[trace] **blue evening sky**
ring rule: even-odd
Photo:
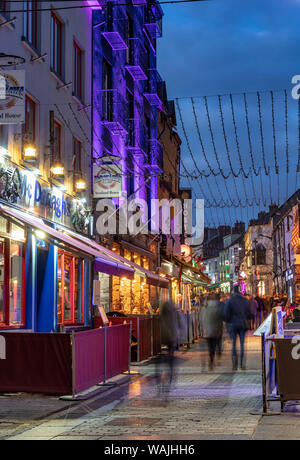
[[[209,131],[204,101],[196,96],[208,96],[208,104],[218,157],[225,173],[230,172],[221,122],[218,98],[213,96],[221,94],[226,134],[231,160],[235,171],[240,168],[230,102],[227,94],[234,93],[233,100],[242,159],[245,169],[251,165],[243,96],[238,93],[247,92],[249,120],[254,159],[256,168],[262,168],[260,177],[251,176],[243,182],[240,176],[234,183],[232,178],[227,181],[227,190],[223,179],[210,177],[208,187],[205,179],[200,181],[206,193],[206,198],[210,198],[209,185],[216,200],[237,200],[236,189],[242,201],[248,196],[248,202],[261,199],[259,206],[242,209],[234,207],[207,211],[206,217],[207,223],[233,222],[237,218],[249,219],[271,202],[283,202],[297,187],[296,167],[298,160],[298,131],[297,102],[291,98],[291,78],[300,72],[300,0],[212,0],[193,4],[164,5],[163,37],[158,42],[158,66],[162,77],[166,80],[169,99],[182,98],[179,102],[193,155],[200,169],[208,170],[200,145],[195,123],[190,96],[195,97],[195,106],[200,130],[207,156],[214,171],[218,167]],[[178,128],[183,141],[182,156],[189,172],[195,170],[194,164],[187,148],[177,112]],[[261,107],[263,131],[263,148],[261,143],[258,105],[256,91],[266,91],[261,93]],[[271,96],[269,90],[274,90],[274,119],[276,146],[274,150]],[[285,128],[285,96],[283,89],[287,89],[288,118],[288,137]],[[201,197],[198,182],[194,180],[193,185],[195,196]],[[271,180],[264,174],[264,166],[270,169]],[[276,160],[279,166],[280,176],[275,174]],[[188,187],[189,181],[183,180],[182,184]]]

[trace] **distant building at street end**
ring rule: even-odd
[[[240,267],[240,272],[243,276],[245,280],[245,292],[252,295],[267,296],[271,297],[273,294],[273,244],[272,240],[273,222],[273,217],[276,213],[277,207],[270,207],[269,212],[260,212],[257,219],[252,219],[244,237],[245,249],[243,262]]]

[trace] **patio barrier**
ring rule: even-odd
[[[81,332],[72,332],[72,334],[58,333],[47,334],[28,332],[0,332],[1,348],[5,350],[0,357],[0,392],[17,392],[40,393],[59,395],[74,395],[115,376],[129,370],[130,358],[129,354],[130,346],[130,324],[107,328],[97,329]]]
[[[6,352],[5,359],[0,359],[0,392],[18,392],[41,393],[59,395],[72,393],[72,350],[71,335],[59,333],[45,334],[41,333],[1,332],[0,337],[4,337]]]
[[[160,321],[158,316],[129,316],[125,317],[109,317],[109,321],[112,326],[127,324],[131,324],[132,341],[131,350],[131,360],[134,362],[140,362],[157,355],[161,352],[161,344]],[[95,323],[95,327],[101,327],[102,323],[98,319]],[[112,328],[108,328],[109,331]]]
[[[72,334],[74,344],[73,351],[73,394],[78,393],[115,376],[129,370],[130,324],[125,325],[120,325],[110,328],[106,327],[79,333]]]
[[[159,316],[127,315],[129,316],[123,316],[109,317],[109,321],[111,326],[126,324],[131,324],[132,332],[131,360],[134,361],[140,362],[157,355],[161,352],[161,342],[160,321]],[[200,309],[193,309],[193,311],[185,314],[181,311],[177,311],[179,327],[178,345],[191,344],[200,338]],[[95,327],[103,327],[100,317],[95,317]]]

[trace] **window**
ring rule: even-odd
[[[80,175],[81,177],[82,171],[82,144],[78,139],[74,138],[73,139],[73,160],[74,158],[73,165],[74,169],[73,170],[74,172],[73,177],[74,189],[75,187],[75,183],[78,175]]]
[[[26,257],[25,250],[25,233],[18,227],[5,221],[3,225],[1,222],[1,230],[2,234],[7,232],[7,237],[0,237],[0,327],[20,328],[25,326],[25,279],[26,275],[25,264]],[[16,238],[16,240],[10,238],[12,237]]]
[[[30,143],[35,143],[36,135],[36,125],[35,127],[36,119],[36,105],[34,101],[26,95],[25,102],[25,132],[26,138],[25,140]]]
[[[71,254],[59,249],[58,254],[57,294],[57,321],[58,325],[65,324],[79,324],[84,322],[83,312],[84,308],[84,260],[74,256]]]
[[[258,244],[256,247],[256,248],[253,253],[253,258],[252,265],[265,265],[266,263],[266,249],[262,244]]]
[[[73,94],[81,100],[83,99],[83,67],[84,53],[82,49],[81,49],[75,40],[73,43]]]
[[[134,24],[133,20],[129,14],[127,12],[127,16],[126,37],[126,42],[128,49],[127,47],[126,54],[126,62],[127,64],[134,65],[135,60],[134,59],[134,39],[133,41],[134,33]]]
[[[52,156],[52,166],[54,162],[61,159],[61,141],[62,129],[60,124],[56,121],[54,121],[53,133],[53,137]]]
[[[112,79],[112,66],[103,58],[102,87],[103,88],[102,107],[103,119],[109,121],[113,121],[113,102]]]
[[[74,172],[81,173],[82,171],[82,144],[78,139],[74,138],[73,139],[73,147],[74,167]]]
[[[9,18],[9,1],[7,0],[0,0],[0,13],[4,13],[5,17]]]
[[[128,144],[131,146],[135,146],[135,133],[134,112],[134,97],[132,93],[127,90],[126,92],[127,110],[127,116],[129,125],[128,128]]]
[[[38,2],[34,1],[24,1],[24,28],[23,26],[24,32],[24,37],[36,50],[39,48],[38,29]]]
[[[63,24],[58,18],[54,12],[52,12],[51,17],[51,70],[55,72],[58,76],[63,77]]]

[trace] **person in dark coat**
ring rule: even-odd
[[[239,287],[235,285],[234,289],[234,293],[227,302],[226,307],[226,320],[231,337],[232,341],[232,358],[233,370],[238,370],[238,356],[236,347],[237,337],[239,335],[240,343],[240,365],[241,369],[245,369],[244,364],[244,360],[245,354],[244,347],[246,332],[250,329],[252,316],[250,303],[246,298],[239,293]]]
[[[161,355],[160,359],[157,360],[156,373],[156,377],[159,393],[162,393],[165,399],[170,391],[174,376],[175,370],[175,358],[174,354],[179,342],[180,327],[176,310],[174,303],[170,301],[163,303],[160,309],[161,344],[167,346],[167,351]]]
[[[220,341],[222,337],[222,325],[223,325],[220,305],[219,298],[217,294],[211,294],[208,299],[207,304],[203,309],[202,313],[203,329],[203,336],[207,341],[210,359],[210,370],[213,370],[216,350]]]
[[[263,321],[265,311],[265,307],[263,299],[261,298],[257,295],[255,298],[256,301],[258,305],[258,310],[257,308],[259,320],[259,326]]]

